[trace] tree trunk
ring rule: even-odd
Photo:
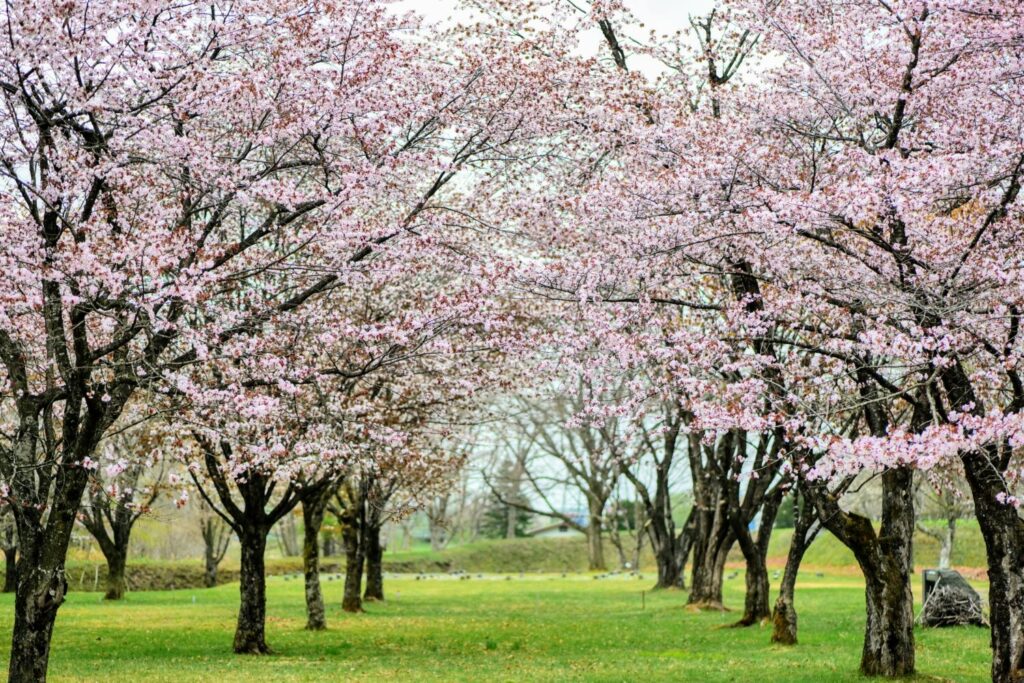
[[[364,561],[363,545],[360,538],[360,529],[354,524],[348,524],[343,533],[346,552],[346,572],[342,608],[345,612],[356,613],[363,612],[362,603],[360,595]]]
[[[743,627],[761,623],[771,618],[769,595],[770,589],[766,564],[768,548],[776,516],[784,493],[780,483],[769,493],[761,493],[760,517],[756,540],[751,536],[749,528],[750,521],[756,516],[756,498],[749,495],[757,489],[749,489],[739,506],[730,510],[730,521],[734,535],[738,541],[746,563],[745,580],[746,588],[743,617],[734,625]],[[740,499],[738,487],[731,490],[730,499]]]
[[[677,558],[676,548],[670,544],[657,545],[653,543],[655,550],[655,557],[657,568],[657,582],[653,588],[656,589],[682,588],[682,576]]]
[[[375,601],[384,600],[382,563],[383,549],[380,539],[381,528],[374,524],[367,527],[365,538],[366,584],[363,599],[367,601]]]
[[[445,548],[445,539],[446,531],[444,527],[432,520],[429,524],[429,530],[431,550],[437,553]],[[514,526],[513,528],[513,536],[514,534]]]
[[[589,569],[593,571],[602,571],[606,570],[606,566],[603,549],[603,544],[600,515],[596,515],[591,513],[586,531],[588,544],[588,555]]]
[[[11,656],[9,667],[9,683],[45,683],[52,632],[58,609],[64,600],[68,588],[63,563],[52,569],[28,566],[27,559],[23,557],[18,568],[19,579],[16,591]]]
[[[662,519],[651,519],[648,525],[648,533],[654,553],[658,575],[657,582],[653,589],[667,589],[674,588],[685,589],[685,566],[692,545],[695,522],[694,512],[692,508],[687,520],[678,536],[672,536],[673,528]]]
[[[972,491],[976,515],[986,546],[988,566],[992,660],[991,675],[994,683],[1009,683],[1024,680],[1024,551],[1024,523],[1013,506],[996,499],[997,494],[1006,489],[1000,471],[992,460],[983,453],[974,453],[963,457],[967,479]]]
[[[318,539],[325,512],[326,501],[321,495],[319,500],[304,499],[302,506],[304,532],[303,557],[307,619],[306,630],[322,630],[326,628],[325,606],[320,583],[319,550]]]
[[[765,557],[759,551],[746,559],[745,583],[746,588],[743,616],[735,626],[750,626],[770,619],[769,593],[770,589]]]
[[[804,496],[800,496],[800,501],[794,500],[795,526],[788,553],[779,593],[772,616],[773,628],[771,642],[786,645],[797,645],[798,622],[797,613],[795,607],[795,585],[803,556],[820,529],[813,506]]]
[[[912,675],[915,667],[912,597],[909,581],[901,574],[866,575],[866,597],[867,619],[861,665],[862,674],[894,677]]]
[[[518,521],[519,509],[511,505],[506,505],[506,528],[505,539],[512,539],[516,538],[516,529]]]
[[[234,652],[241,654],[268,654],[270,650],[265,639],[266,601],[265,566],[264,566],[267,535],[267,530],[251,528],[238,535],[241,548],[240,595],[240,606],[234,642]]]
[[[865,636],[860,669],[863,674],[894,677],[912,675],[915,669],[913,618],[913,598],[911,587],[912,540],[915,523],[912,490],[912,472],[907,468],[894,468],[882,473],[882,523],[878,534],[868,518],[841,510],[834,495],[819,489],[807,488],[814,496],[820,519],[827,528],[854,553],[865,579],[866,617]]]
[[[208,588],[214,587],[217,585],[218,565],[213,555],[208,547],[205,557],[204,582],[204,586]]]
[[[947,526],[941,541],[940,552],[938,563],[939,568],[948,570],[951,566],[951,556],[955,540],[956,526],[956,517],[952,517],[947,520]]]
[[[734,541],[732,532],[724,532],[716,538],[706,539],[696,539],[694,549],[693,566],[688,604],[709,609],[724,609],[722,590],[724,567],[728,553]]]
[[[770,642],[785,645],[796,645],[798,641],[798,618],[795,606],[795,585],[799,564],[802,558],[802,552],[795,553],[795,543],[791,543],[786,567],[772,616],[773,631]]]
[[[912,542],[915,525],[912,490],[912,474],[909,469],[901,468],[883,472],[883,506],[881,531],[874,545],[878,547],[870,561],[860,562],[865,574],[867,619],[861,669],[865,675],[904,676],[914,674],[915,668],[913,597],[911,588],[912,560]]]
[[[126,583],[126,552],[119,549],[111,552],[106,557],[108,571],[107,580],[107,589],[104,598],[106,600],[119,600],[123,599],[127,588]]]
[[[5,563],[5,579],[2,593],[12,593],[16,591],[17,581],[17,563],[16,559],[17,551],[16,547],[4,547]]]

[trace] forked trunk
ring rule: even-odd
[[[380,526],[372,525],[366,529],[365,557],[366,565],[366,584],[363,599],[367,601],[375,601],[384,600],[382,563],[383,557],[383,549],[380,539]]]
[[[240,585],[240,606],[233,647],[235,652],[241,654],[266,654],[270,651],[265,638],[266,605],[265,556],[267,533],[265,529],[250,528],[239,535],[241,550]]]
[[[693,566],[688,604],[708,609],[724,609],[723,596],[723,582],[724,566],[733,541],[731,533],[704,543],[698,542],[694,549]],[[702,552],[697,552],[699,546]]]
[[[683,588],[683,581],[681,569],[677,560],[676,548],[670,544],[666,544],[656,548],[655,557],[657,568],[657,582],[653,589]]]
[[[306,630],[322,630],[326,628],[325,606],[320,582],[319,551],[318,539],[324,516],[324,506],[320,501],[304,500],[302,506],[304,527],[303,558],[307,619]]]

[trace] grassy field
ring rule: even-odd
[[[802,575],[798,593],[801,644],[794,648],[770,646],[768,628],[730,629],[735,613],[695,613],[685,610],[682,592],[640,593],[651,585],[651,577],[595,579],[588,575],[500,575],[461,581],[446,576],[423,580],[389,577],[386,581],[387,603],[369,605],[366,615],[345,615],[340,611],[341,581],[325,581],[331,629],[321,633],[305,632],[301,581],[276,577],[269,580],[268,639],[276,654],[264,658],[238,657],[229,652],[237,599],[237,584],[202,590],[131,593],[123,604],[104,604],[96,594],[72,592],[58,619],[50,670],[53,681],[247,681],[669,681],[860,681],[857,671],[864,619],[862,587],[857,577],[826,571],[824,576]],[[973,628],[917,630],[919,681],[985,681],[988,667],[988,630]],[[742,606],[742,574],[727,582],[727,604]],[[6,640],[12,617],[10,596],[2,596],[0,624]]]

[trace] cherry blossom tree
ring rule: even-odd
[[[273,452],[278,443],[213,439],[209,429],[226,425],[204,412],[215,394],[228,404],[253,397],[259,387],[234,384],[245,368],[232,370],[230,360],[252,353],[267,363],[303,310],[359,286],[368,275],[358,266],[375,260],[377,279],[400,278],[387,264],[429,262],[439,254],[475,271],[477,286],[486,289],[489,269],[466,245],[481,233],[470,212],[440,207],[442,191],[473,158],[504,159],[499,147],[531,136],[532,128],[511,108],[517,80],[487,77],[487,59],[467,49],[448,62],[428,56],[436,43],[419,39],[413,18],[393,15],[382,2],[356,0],[235,2],[228,5],[117,0],[4,5],[0,85],[6,114],[0,123],[4,240],[0,252],[0,354],[5,372],[0,387],[6,425],[0,473],[17,521],[21,560],[10,672],[11,680],[44,680],[53,623],[67,589],[63,560],[99,442],[138,391],[154,391],[198,406],[207,455],[234,463],[233,453]],[[286,365],[299,376],[312,358],[289,352]],[[312,313],[303,322],[319,332],[330,328]],[[257,493],[272,485],[260,475],[246,485]],[[268,410],[267,398],[253,402],[253,420]],[[444,241],[433,235],[443,225],[455,226]],[[332,334],[344,336],[352,331],[338,321]],[[402,328],[397,319],[379,338]],[[273,391],[288,394],[287,380]]]
[[[138,520],[149,512],[163,490],[165,476],[160,434],[136,428],[128,432],[107,439],[104,450],[91,477],[79,521],[95,539],[107,562],[107,589],[104,597],[108,600],[122,600],[127,589],[126,568],[131,531]]]

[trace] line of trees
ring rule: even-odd
[[[1020,281],[1024,8],[1001,0],[852,2],[729,0],[679,33],[634,40],[639,24],[620,3],[482,1],[472,22],[428,30],[379,0],[237,0],[225,6],[159,0],[5,3],[0,46],[0,364],[0,501],[13,519],[17,551],[10,681],[45,681],[54,624],[68,589],[65,565],[75,524],[90,526],[111,566],[110,598],[123,594],[125,551],[132,525],[164,487],[156,471],[173,458],[188,479],[168,483],[183,504],[190,491],[237,537],[242,560],[236,652],[267,653],[264,555],[270,530],[306,499],[315,527],[320,503],[340,517],[352,576],[345,606],[361,610],[360,564],[371,570],[370,597],[379,597],[380,526],[387,510],[422,506],[452,481],[448,458],[431,455],[488,406],[509,404],[514,458],[493,493],[505,508],[545,515],[586,532],[591,567],[606,567],[602,532],[623,476],[637,488],[663,586],[679,585],[690,557],[690,602],[720,608],[725,557],[738,544],[748,570],[743,626],[770,616],[764,553],[785,493],[797,491],[803,533],[794,535],[789,583],[818,522],[853,552],[867,582],[862,672],[895,677],[915,672],[911,577],[917,471],[951,471],[965,480],[988,553],[994,681],[1009,683],[1024,673],[1024,531],[1017,476],[1024,423]],[[672,518],[671,469],[677,460],[689,464],[694,512],[679,528]],[[881,526],[842,503],[865,475],[880,480]],[[551,482],[583,492],[584,521],[545,497]],[[115,446],[147,423],[171,436],[158,450]],[[792,584],[775,616],[780,642],[797,640]],[[305,548],[311,628],[318,628],[316,552]],[[634,69],[640,58],[661,65],[656,76]],[[211,530],[209,567],[224,553]]]

